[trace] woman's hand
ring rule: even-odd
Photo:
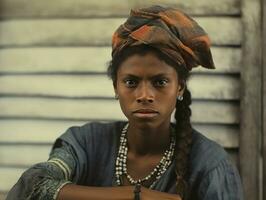
[[[144,200],[182,200],[182,199],[179,195],[175,194],[171,194],[157,191],[153,190],[143,187],[141,189],[141,199]]]

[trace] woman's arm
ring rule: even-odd
[[[75,181],[78,177],[73,175],[78,167],[76,163],[76,157],[71,148],[71,146],[64,142],[62,142],[61,145],[53,149],[51,153],[48,161],[36,164],[31,167],[24,172],[17,182],[12,188],[9,192],[7,196],[7,200],[22,200],[26,199],[45,200],[51,200],[56,199],[59,190],[66,184]]]
[[[59,192],[57,200],[72,200],[76,199],[83,200],[112,200],[133,200],[134,198],[134,187],[130,186],[108,187],[93,187],[81,186],[73,184],[67,184]]]
[[[51,200],[56,198],[57,193],[62,186],[69,182],[66,180],[63,171],[59,167],[52,163],[48,162],[42,162],[44,163],[39,163],[33,166],[24,172],[17,182],[12,188],[9,192],[7,196],[7,200],[24,200],[28,199],[43,200]]]
[[[129,186],[107,187],[93,187],[81,186],[72,184],[68,184],[62,188],[59,193],[58,196],[57,200],[77,200],[75,199],[82,200],[134,200],[134,188],[133,186]],[[178,195],[161,192],[160,192],[142,187],[140,195],[142,200],[181,200],[180,196]]]
[[[74,180],[78,177],[73,176],[76,166],[75,162],[71,162],[76,159],[74,154],[71,153],[71,148],[64,143],[60,148],[54,149],[51,154],[50,159],[46,162],[40,163],[33,166],[26,171],[25,171],[16,184],[10,191],[7,197],[7,200],[23,200],[27,199],[44,200],[51,200],[55,199],[62,200],[84,200],[82,199],[91,200],[134,200],[134,186],[102,187],[92,187],[76,185]],[[182,200],[176,195],[159,192],[142,187],[141,190],[141,200]]]
[[[38,163],[40,164],[35,165],[26,171],[21,177],[17,183],[10,191],[7,197],[7,200],[24,200],[28,199],[41,200],[54,200],[52,199],[61,200],[127,200],[134,200],[134,186],[103,187],[94,187],[82,186],[70,183],[65,178],[65,173],[55,164],[50,162]],[[181,198],[177,195],[170,194],[156,191],[141,187],[141,200],[181,200]]]

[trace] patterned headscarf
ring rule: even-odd
[[[172,8],[166,8],[159,6],[151,6],[153,7],[144,8],[131,11],[130,15],[126,22],[119,27],[113,35],[112,44],[112,56],[114,57],[125,48],[132,46],[143,44],[146,44],[156,48],[166,55],[178,65],[184,66],[189,70],[200,65],[206,68],[215,69],[210,48],[210,39],[203,29],[192,19],[187,15],[179,10]]]

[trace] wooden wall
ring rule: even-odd
[[[261,42],[263,43],[262,48],[263,52],[262,53],[263,64],[262,73],[263,73],[262,80],[262,101],[263,99],[262,106],[262,121],[263,135],[262,139],[263,143],[262,142],[263,148],[262,146],[263,162],[263,176],[262,186],[263,196],[263,200],[266,200],[266,41],[265,39]],[[266,0],[263,0],[262,3],[262,13],[263,19],[261,20],[265,23],[262,24],[263,31],[262,29],[262,38],[266,38],[266,22],[265,24],[266,18]]]
[[[129,12],[129,8],[156,4],[177,6],[192,15],[204,27],[211,37],[213,45],[212,50],[217,69],[213,71],[198,69],[194,71],[189,84],[193,97],[193,112],[192,121],[194,126],[210,138],[216,141],[226,148],[237,164],[238,162],[240,110],[240,75],[242,56],[242,34],[243,30],[240,12],[240,0],[203,0],[199,1],[149,0],[144,1],[132,0],[106,0],[98,1],[77,0],[73,1],[63,0],[44,1],[28,0],[0,0],[0,143],[0,199],[4,197],[6,193],[26,168],[35,163],[46,160],[53,141],[71,125],[79,125],[92,120],[108,121],[124,119],[117,102],[114,98],[111,82],[105,76],[106,64],[110,59],[111,50],[110,45],[112,33],[125,19]]]

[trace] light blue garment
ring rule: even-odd
[[[121,131],[126,122],[116,122],[114,123],[93,123],[87,124],[81,127],[73,127],[67,130],[60,138],[56,140],[50,155],[50,159],[57,158],[65,162],[71,171],[69,180],[79,185],[96,186],[115,186],[115,163]],[[193,129],[192,149],[190,154],[187,180],[190,188],[191,200],[243,200],[243,193],[239,175],[235,167],[231,162],[223,148],[214,142],[208,139]],[[36,188],[36,185],[49,188],[49,185],[53,185],[54,190],[45,189],[50,192],[49,196],[52,196],[56,189],[60,184],[64,178],[63,173],[46,162],[34,166],[24,173],[24,174],[10,192],[7,199],[13,200],[30,198],[32,188]],[[174,161],[156,184],[155,189],[162,192],[175,193],[175,163]],[[35,199],[43,199],[36,197],[48,195],[43,193],[44,189],[40,187],[35,192]]]

